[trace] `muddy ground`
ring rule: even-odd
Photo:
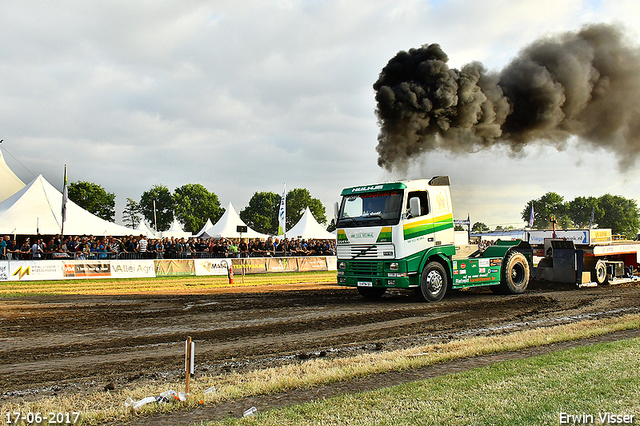
[[[339,357],[367,351],[387,350],[474,335],[489,335],[542,326],[550,326],[589,317],[600,318],[640,311],[640,283],[592,288],[554,287],[533,283],[524,295],[496,296],[485,289],[449,293],[439,303],[421,303],[409,292],[392,291],[379,301],[371,302],[360,297],[355,290],[328,284],[272,286],[217,290],[201,294],[166,294],[114,296],[43,296],[0,299],[0,402],[32,400],[48,395],[91,392],[109,387],[118,388],[141,385],[150,381],[178,379],[184,364],[184,341],[188,335],[195,341],[197,374],[214,374],[227,371],[250,369],[293,362],[317,356]]]

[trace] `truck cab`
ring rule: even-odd
[[[450,190],[449,176],[437,176],[431,179],[409,180],[345,188],[341,193],[342,201],[336,206],[338,281],[340,285],[356,287],[361,294],[369,299],[382,296],[388,288],[413,289],[421,300],[437,301],[442,298],[449,287],[458,288],[476,285],[501,285],[502,259],[515,243],[499,245],[490,251],[495,258],[490,259],[478,254],[478,260],[457,259],[454,237],[453,211]],[[521,280],[528,282],[529,272],[527,261],[519,259]]]

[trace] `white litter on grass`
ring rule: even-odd
[[[153,402],[157,402],[155,397],[147,397],[138,401],[134,401],[130,398],[127,398],[125,402],[125,406],[127,407],[131,407],[131,409],[137,412],[143,405]]]
[[[174,390],[168,390],[163,392],[157,397],[156,398],[157,402],[166,402],[164,403],[172,402],[177,394],[178,393]]]
[[[137,412],[142,406],[152,402],[163,403],[167,403],[176,401],[180,401],[182,402],[187,400],[189,394],[185,394],[184,392],[177,392],[174,390],[168,390],[161,393],[155,397],[150,396],[142,399],[138,401],[134,401],[132,398],[128,397],[125,401],[125,407],[130,407],[133,411]]]
[[[183,392],[178,392],[177,395],[175,393],[173,396],[174,399],[182,402],[186,401],[189,395]]]
[[[252,416],[253,414],[254,416],[257,411],[257,408],[254,406],[252,406],[252,407],[245,411],[244,410],[243,417],[245,417]]]
[[[216,390],[215,386],[211,386],[213,387],[208,388],[203,391],[204,394],[213,393],[211,392],[216,392]]]

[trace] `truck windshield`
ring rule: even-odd
[[[342,200],[338,219],[337,226],[342,228],[366,226],[379,225],[394,225],[398,223],[401,214],[403,193],[402,191],[386,191],[384,192],[366,193],[354,195],[345,195]]]

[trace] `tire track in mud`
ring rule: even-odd
[[[361,351],[408,346],[428,341],[443,341],[468,333],[500,333],[505,324],[517,329],[552,324],[556,318],[595,313],[637,307],[640,299],[640,286],[634,285],[562,291],[539,289],[521,295],[497,296],[481,291],[465,291],[452,293],[439,303],[417,303],[411,294],[393,291],[378,302],[366,302],[351,289],[311,286],[307,290],[236,293],[220,293],[212,295],[116,296],[44,296],[0,301],[0,387],[7,395],[14,391],[69,384],[92,383],[97,387],[111,381],[123,385],[132,381],[141,381],[182,368],[183,339],[190,335],[196,343],[197,363],[212,372],[270,366],[288,356],[294,363],[296,354],[331,350],[331,356],[344,356],[357,349]],[[68,386],[75,391],[78,386]]]

